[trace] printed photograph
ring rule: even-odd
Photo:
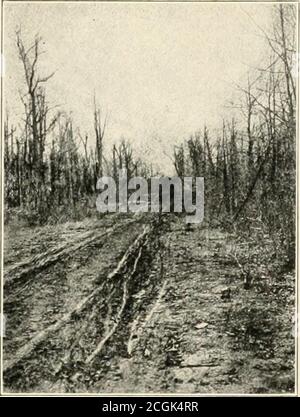
[[[2,58],[1,62],[2,250],[1,335],[2,395],[108,394],[295,395],[297,360],[296,263],[296,153],[298,68],[298,2],[108,2],[2,1]]]

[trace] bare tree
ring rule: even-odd
[[[105,133],[107,122],[107,114],[103,117],[102,113],[101,108],[97,108],[96,99],[94,96],[94,127],[96,138],[96,159],[97,157],[96,166],[96,173],[97,177],[102,177],[103,175],[103,140]]]

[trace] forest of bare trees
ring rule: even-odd
[[[11,212],[32,225],[43,224],[49,221],[54,222],[63,221],[69,218],[78,219],[94,213],[94,205],[91,200],[95,201],[95,194],[97,179],[103,175],[113,175],[117,180],[117,169],[127,168],[129,178],[134,175],[150,176],[151,170],[140,158],[135,158],[131,144],[124,139],[118,145],[114,145],[111,151],[111,155],[103,155],[103,143],[107,121],[107,115],[103,115],[94,98],[94,138],[90,138],[86,134],[83,138],[78,128],[74,128],[74,122],[71,117],[61,110],[57,111],[49,106],[46,96],[46,84],[55,74],[40,76],[38,68],[39,58],[42,52],[41,47],[42,39],[37,35],[32,45],[25,46],[20,32],[16,33],[16,44],[20,62],[23,67],[25,84],[24,90],[20,95],[24,108],[24,117],[21,131],[10,125],[8,115],[5,120],[4,133],[5,196],[6,211],[7,221]]]
[[[295,254],[295,223],[296,147],[295,143],[296,127],[295,111],[296,107],[296,90],[294,74],[296,46],[294,29],[296,18],[293,7],[280,5],[275,16],[273,33],[269,35],[264,32],[270,48],[269,66],[259,69],[249,77],[245,87],[238,86],[242,98],[236,105],[243,118],[241,122],[237,122],[234,118],[230,121],[224,121],[219,137],[211,137],[207,129],[194,135],[174,152],[176,172],[180,176],[188,175],[205,177],[206,199],[206,215],[209,220],[219,219],[230,227],[234,224],[242,229],[256,227],[272,234],[280,251],[293,266]]]
[[[251,72],[244,86],[237,86],[241,100],[234,104],[235,116],[230,121],[225,120],[217,137],[210,135],[208,128],[191,136],[189,140],[174,148],[174,166],[178,176],[203,176],[205,180],[206,221],[220,221],[230,227],[234,224],[247,228],[253,223],[273,233],[278,247],[284,248],[285,255],[293,263],[295,248],[295,177],[296,89],[294,76],[295,58],[295,9],[288,5],[280,5],[274,12],[273,33],[268,34],[259,29],[268,42],[270,53],[268,66]],[[4,137],[5,189],[6,221],[14,213],[32,224],[42,224],[48,221],[56,222],[68,218],[80,218],[94,212],[96,179],[104,174],[113,175],[117,181],[117,169],[126,168],[129,176],[140,175],[148,178],[153,174],[151,165],[134,156],[134,150],[129,142],[125,140],[106,154],[102,151],[108,119],[94,99],[94,138],[83,137],[76,125],[76,121],[62,111],[50,107],[47,100],[46,85],[55,74],[40,75],[38,66],[41,49],[41,38],[37,36],[32,45],[24,45],[21,33],[17,32],[16,43],[20,63],[24,71],[24,88],[20,95],[24,108],[23,126],[21,131],[10,124],[9,117],[5,120]]]

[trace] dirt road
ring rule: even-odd
[[[239,267],[230,255],[235,239],[220,231],[197,226],[187,230],[182,219],[167,216],[163,218],[107,216],[100,220],[89,220],[72,224],[34,229],[26,232],[7,231],[4,307],[6,318],[6,336],[4,340],[4,374],[5,392],[24,392],[174,392],[187,393],[292,392],[294,388],[294,361],[292,321],[294,303],[292,281],[290,276],[262,291],[255,286],[245,291]],[[280,301],[276,295],[281,291]]]

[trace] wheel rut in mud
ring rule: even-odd
[[[158,297],[162,282],[162,247],[159,236],[163,223],[156,218],[147,223],[141,224],[135,220],[98,236],[88,236],[86,245],[81,243],[82,251],[77,251],[74,257],[61,257],[47,267],[47,272],[40,273],[40,268],[28,267],[32,269],[32,275],[25,280],[11,280],[10,290],[6,298],[5,310],[8,317],[10,333],[5,348],[8,353],[5,357],[4,370],[4,380],[6,388],[21,391],[71,391],[82,386],[86,389],[97,382],[105,373],[109,365],[107,357],[131,355],[137,343],[143,325],[151,315],[151,308],[149,313],[148,304]],[[94,250],[101,246],[101,263],[98,257],[91,257],[91,244]],[[114,259],[107,257],[109,250]],[[46,298],[50,303],[42,302]],[[105,242],[100,238],[105,235]],[[65,252],[67,247],[59,250]],[[51,257],[54,251],[46,256]]]

